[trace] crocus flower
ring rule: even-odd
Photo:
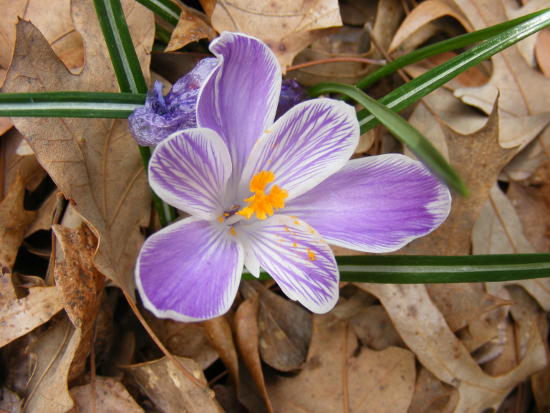
[[[164,85],[159,81],[155,81],[152,92],[147,95],[145,105],[135,110],[128,119],[130,132],[138,144],[142,146],[152,146],[156,145],[173,133],[177,131],[196,127],[196,105],[200,87],[218,63],[216,58],[205,58],[198,62],[196,66],[173,85],[167,95],[163,95]],[[300,84],[291,78],[282,82],[280,97],[276,114],[277,118],[281,116],[293,106],[307,99],[307,94]]]
[[[176,132],[157,146],[151,158],[149,174],[151,187],[164,201],[191,215],[172,224],[149,237],[141,250],[136,268],[137,286],[145,306],[158,317],[167,317],[182,321],[203,320],[221,315],[229,309],[237,291],[243,267],[258,277],[261,267],[275,280],[286,295],[316,313],[328,312],[338,299],[339,271],[329,243],[361,251],[378,252],[394,251],[410,241],[435,229],[449,214],[450,192],[418,162],[399,154],[393,154],[349,160],[358,141],[359,129],[354,108],[340,101],[325,99],[308,100],[295,106],[273,123],[281,86],[281,72],[275,56],[261,41],[243,34],[224,33],[209,46],[218,59],[218,65],[200,89],[197,106],[197,128]]]
[[[282,81],[281,91],[278,105],[276,113],[276,120],[285,113],[291,108],[296,105],[306,100],[308,97],[307,93],[297,81],[293,79],[286,79]]]
[[[219,62],[214,58],[205,58],[197,63],[193,70],[178,80],[172,87],[168,94],[164,97],[163,92],[164,85],[160,81],[155,81],[152,93],[147,94],[145,105],[135,110],[128,119],[130,132],[140,146],[154,146],[176,131],[196,127],[196,108],[197,96],[202,84]]]

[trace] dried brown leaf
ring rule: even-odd
[[[550,183],[546,183],[535,185],[530,185],[525,182],[511,182],[507,192],[507,196],[514,208],[522,225],[525,236],[536,252],[545,252],[550,251],[550,214],[547,213],[550,209]]]
[[[463,284],[430,284],[426,285],[429,294],[431,299],[443,315],[451,330],[455,332],[465,327],[473,320],[483,317],[493,310],[502,306],[509,305],[510,301],[487,293],[484,289],[482,284],[472,283],[465,283]]]
[[[547,103],[550,98],[550,81],[532,67],[529,61],[532,60],[533,50],[526,52],[523,48],[526,42],[521,42],[516,45],[512,46],[493,56],[491,60],[493,69],[489,83],[480,87],[470,88],[462,88],[455,91],[456,96],[461,98],[466,103],[478,107],[486,113],[491,113],[498,93],[499,97],[499,109],[503,118],[507,116],[525,116],[549,112]],[[513,15],[526,14],[536,7],[536,1],[529,2],[526,6],[515,8],[509,3],[491,0],[452,0],[452,4],[456,5],[471,23],[473,29],[477,30],[508,20],[508,16]],[[530,54],[527,61],[523,55]],[[538,2],[539,7],[544,3]]]
[[[206,22],[206,16],[199,12],[191,8],[181,4],[179,4],[181,11],[178,23],[172,32],[169,43],[165,49],[166,52],[174,51],[183,47],[192,42],[195,42],[201,39],[208,39],[212,40],[216,34],[212,27]]]
[[[209,320],[205,321],[201,323],[212,346],[217,352],[228,370],[235,384],[238,385],[239,381],[239,366],[236,348],[233,338],[231,327],[226,316],[222,316]]]
[[[415,376],[414,356],[410,351],[395,347],[390,347],[382,351],[373,351],[363,347],[357,354],[357,340],[347,322],[337,320],[328,314],[327,316],[314,316],[312,344],[305,367],[295,376],[272,376],[268,382],[268,387],[275,411],[280,412],[336,413],[341,412],[388,412],[388,403],[391,403],[391,412],[407,412],[413,393]]]
[[[499,128],[498,115],[495,109],[483,128],[469,135],[463,135],[446,126],[441,124],[442,129],[445,134],[450,162],[458,171],[469,189],[470,193],[468,197],[453,196],[450,216],[439,228],[426,237],[416,240],[403,250],[409,253],[427,253],[443,255],[465,255],[470,253],[471,235],[475,223],[484,204],[488,198],[490,190],[496,181],[500,171],[508,162],[515,153],[514,149],[504,149],[498,144]]]
[[[550,78],[550,29],[544,29],[539,32],[535,49],[535,53],[536,59],[540,69],[544,74],[548,78]]]
[[[261,359],[272,367],[278,370],[288,372],[297,370],[302,366],[306,359],[311,338],[312,325],[311,314],[301,306],[278,295],[258,283],[249,283],[258,291],[260,298],[259,322],[260,342],[259,340]]]
[[[161,341],[167,348],[174,355],[193,359],[203,369],[207,368],[220,357],[208,340],[204,327],[199,323],[188,323],[178,322],[167,319],[159,319],[155,317],[150,313],[146,312],[145,314],[147,322],[158,336]]]
[[[496,183],[490,191],[490,195],[488,200],[482,209],[479,217],[474,227],[472,236],[473,250],[473,254],[531,253],[535,251],[524,235],[521,223],[510,201],[500,189]]]
[[[46,38],[56,54],[63,62],[68,69],[73,70],[80,68],[83,64],[84,54],[82,39],[77,31],[75,31],[70,12],[70,0],[53,0],[45,2],[40,0],[18,1],[0,0],[0,38],[0,87],[4,82],[5,76],[13,56],[16,39],[16,25],[19,18],[32,22]]]
[[[467,350],[451,331],[441,313],[430,299],[425,286],[417,285],[358,284],[359,287],[377,296],[388,313],[403,340],[416,355],[419,361],[438,379],[458,389],[459,397],[455,412],[480,412],[487,408],[496,407],[516,385],[543,367],[546,363],[544,346],[540,337],[536,334],[529,334],[525,358],[513,370],[496,377],[492,377],[482,371],[472,358]]]
[[[34,233],[42,230],[47,231],[51,229],[55,216],[63,210],[64,204],[64,200],[63,195],[59,192],[53,191],[44,201],[37,211],[36,218],[29,227],[26,232],[25,237],[32,235]]]
[[[413,398],[408,413],[450,413],[454,412],[458,400],[457,395],[457,391],[452,387],[441,382],[426,369],[421,366],[417,379]]]
[[[74,413],[144,413],[144,411],[135,401],[121,383],[111,378],[96,376],[94,385],[88,384],[71,388],[70,393],[74,400],[76,405]]]
[[[25,135],[39,160],[62,192],[73,203],[75,208],[93,228],[99,239],[99,247],[94,259],[95,264],[100,271],[131,295],[135,292],[132,271],[136,254],[143,240],[138,227],[147,225],[149,217],[149,193],[139,152],[127,129],[127,122],[123,120],[92,119],[16,118],[14,122],[19,131]],[[84,40],[86,63],[80,75],[71,75],[56,57],[41,34],[29,23],[19,22],[16,51],[4,89],[11,92],[62,90],[117,91],[116,81],[100,28],[97,22],[92,2],[76,0],[72,4],[73,19]],[[125,1],[125,7],[127,20],[143,67],[147,69],[149,61],[148,51],[154,35],[152,13],[137,3]]]
[[[68,377],[73,358],[80,342],[80,331],[76,329],[66,317],[58,318],[48,329],[42,330],[30,350],[35,356],[37,361],[28,385],[24,411],[40,413],[65,413],[75,405],[68,390]]]
[[[409,13],[393,37],[389,49],[390,53],[394,51],[400,44],[416,32],[416,31],[430,22],[444,16],[449,16],[454,18],[460,22],[468,31],[472,31],[469,23],[465,18],[460,11],[445,2],[437,0],[428,0],[421,3]]]
[[[374,350],[382,350],[391,346],[406,347],[397,332],[383,307],[379,305],[372,305],[367,307],[353,317],[350,321],[351,326],[363,345],[365,345]]]
[[[19,174],[24,180],[26,189],[32,191],[37,187],[46,175],[45,171],[39,164],[32,150],[21,133],[14,128],[4,135],[0,141],[0,151],[2,155],[0,158],[0,192],[2,192],[2,199]]]
[[[10,118],[0,117],[0,136],[4,135],[7,131],[13,127]],[[1,68],[0,71],[1,73]]]
[[[56,284],[61,293],[64,307],[69,318],[75,327],[80,330],[80,343],[75,355],[69,376],[70,379],[77,377],[84,371],[86,360],[93,344],[93,334],[95,321],[99,311],[104,283],[104,277],[95,268],[92,261],[97,245],[97,240],[90,230],[82,223],[79,228],[74,229],[56,225],[53,228],[57,241],[54,274]]]
[[[270,47],[277,57],[284,71],[292,62],[295,55],[310,44],[317,36],[315,30],[342,25],[337,0],[316,0],[295,2],[286,0],[275,0],[268,2],[258,2],[251,0],[219,0],[216,4],[212,16],[212,25],[216,31],[235,31],[245,33],[260,38]]]
[[[259,338],[258,321],[259,299],[256,297],[245,300],[238,308],[235,315],[235,330],[238,346],[244,362],[251,374],[255,383],[259,390],[268,412],[272,413],[273,410],[266,386],[262,369],[259,352]]]
[[[63,308],[62,298],[59,289],[55,287],[34,287],[29,289],[27,295],[19,299],[15,292],[10,273],[4,271],[0,276],[0,347],[1,347],[22,336],[48,321]]]
[[[177,368],[173,362],[166,358],[149,362],[124,367],[125,371],[132,377],[144,392],[155,404],[158,409],[164,413],[179,413],[183,412],[194,413],[224,413],[215,399],[214,392],[207,388],[201,388],[191,381]],[[206,380],[201,369],[193,360],[181,357],[177,357],[181,364],[201,382],[206,384]]]
[[[5,387],[0,387],[0,412],[17,413],[21,413],[21,410],[23,402],[20,397],[16,393]]]
[[[25,191],[23,180],[19,175],[10,188],[6,196],[0,203],[0,265],[11,268],[15,262],[18,251],[28,227],[32,222],[36,214],[34,211],[26,211],[23,204]]]

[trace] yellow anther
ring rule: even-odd
[[[315,261],[316,257],[315,254],[311,249],[307,248],[306,253],[307,251],[308,259],[311,261]]]
[[[274,214],[274,209],[279,209],[284,207],[284,201],[288,195],[287,191],[278,187],[279,186],[273,184],[269,193],[265,193],[265,187],[276,179],[273,172],[269,171],[261,171],[253,176],[249,184],[249,188],[253,195],[243,200],[249,205],[237,212],[237,214],[241,215],[248,219],[249,219],[255,214],[258,219],[263,220]]]
[[[230,230],[230,234],[234,236],[236,236],[236,232],[233,226],[232,228],[231,226]]]
[[[295,243],[292,243],[293,248],[294,247],[297,247],[297,243],[293,242]]]
[[[221,223],[225,222],[224,221],[224,217],[222,216],[220,216],[216,219]]]

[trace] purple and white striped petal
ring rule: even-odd
[[[357,144],[359,136],[359,127],[354,107],[342,102],[328,99],[317,99],[304,102],[292,108],[273,125],[271,131],[260,139],[254,147],[247,162],[239,187],[239,198],[249,195],[248,189],[249,183],[253,176],[261,171],[272,171],[275,176],[274,184],[288,192],[287,201],[304,193],[343,167],[351,156]]]
[[[229,149],[233,165],[233,173],[237,182],[252,147],[274,119],[278,103],[281,86],[281,72],[279,64],[271,50],[261,40],[242,34],[225,32],[210,44],[210,49],[220,62],[218,66],[204,84],[199,94],[197,109],[197,122],[200,127],[205,127],[215,130],[224,140]]]
[[[176,132],[158,145],[151,158],[149,166],[149,181],[152,188],[159,197],[169,204],[194,216],[208,220],[212,220],[222,215],[226,184],[231,174],[232,166],[227,147],[215,131],[208,129],[189,129],[184,131]]]
[[[381,253],[397,250],[412,240],[427,234],[439,226],[449,214],[451,202],[449,190],[440,182],[419,162],[399,154],[388,154],[352,160],[342,169],[305,194],[288,203],[283,213],[306,219],[309,224],[316,228],[328,243],[360,251]]]
[[[147,239],[139,255],[136,270],[136,283],[145,307],[160,318],[168,318],[185,322],[208,319],[224,314],[230,307],[236,295],[243,266],[243,249],[234,236],[230,235],[226,226],[191,217],[175,223],[154,234]]]
[[[254,256],[259,263],[275,280],[283,292],[290,298],[298,301],[312,312],[323,313],[330,311],[337,301],[339,292],[339,273],[333,253],[328,245],[315,230],[303,221],[284,215],[276,215],[264,221],[260,221],[252,224],[239,226],[237,230],[237,237],[242,243],[246,253]]]

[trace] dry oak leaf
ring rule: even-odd
[[[51,0],[47,1],[37,0],[0,0],[0,38],[0,87],[4,82],[5,77],[13,56],[16,39],[16,25],[19,18],[31,22],[42,32],[55,53],[63,62],[68,69],[75,70],[82,66],[84,58],[82,39],[79,33],[75,31],[70,11],[71,5],[71,0]]]
[[[480,412],[487,408],[496,408],[515,386],[546,365],[546,356],[543,342],[538,334],[530,334],[524,357],[513,370],[493,378],[485,373],[473,359],[467,350],[449,328],[443,316],[431,300],[424,285],[356,284],[361,288],[377,297],[385,308],[402,338],[418,359],[433,375],[443,382],[453,386],[458,390],[458,401],[454,412]]]
[[[111,378],[106,377],[96,376],[95,383],[71,388],[70,393],[76,404],[75,409],[67,413],[144,413],[144,411],[130,395],[122,383]]]
[[[356,337],[348,322],[340,321],[329,315],[324,316],[314,316],[312,342],[307,361],[302,370],[295,376],[277,376],[272,373],[268,379],[268,388],[275,412],[331,413],[364,412],[387,412],[390,403],[392,413],[406,412],[412,399],[415,379],[415,356],[408,350],[395,347],[390,347],[382,351],[374,351],[363,347],[357,352],[358,345]]]
[[[237,344],[244,363],[248,369],[259,391],[269,413],[274,413],[266,386],[261,363],[259,351],[259,336],[258,321],[259,299],[257,296],[252,298],[247,299],[241,303],[235,314],[234,324]]]
[[[67,317],[63,316],[53,320],[49,327],[39,332],[37,339],[30,348],[30,352],[34,354],[36,362],[30,379],[28,383],[24,411],[36,413],[65,413],[73,407],[74,403],[69,393],[68,386],[69,371],[75,354],[79,345],[81,336],[79,329],[75,329]]]
[[[535,252],[529,241],[525,238],[521,222],[513,206],[505,195],[496,186],[491,189],[490,206],[486,205],[474,229],[473,244],[473,254],[498,254],[531,253]],[[525,289],[539,304],[546,311],[550,311],[550,278],[543,278],[539,279],[533,279],[486,283],[486,289],[496,295],[501,287],[507,285],[518,285]]]
[[[547,213],[550,209],[550,182],[543,182],[531,185],[527,182],[511,182],[506,195],[510,200],[522,224],[524,233],[526,237],[536,252],[543,252],[550,251],[550,214]],[[550,162],[548,162],[547,167],[550,173]]]
[[[441,129],[446,138],[450,163],[457,170],[467,186],[470,193],[469,197],[453,196],[450,215],[440,227],[427,236],[412,242],[402,251],[411,254],[428,253],[442,255],[469,255],[471,245],[471,234],[475,223],[501,170],[517,151],[513,149],[504,149],[499,145],[498,140],[500,133],[498,112],[496,108],[481,129],[469,135],[464,135],[457,132],[440,122]]]
[[[460,11],[455,7],[442,1],[436,0],[428,0],[421,3],[409,13],[395,34],[390,44],[388,52],[392,53],[401,43],[405,41],[419,29],[432,21],[445,16],[451,16],[460,22],[468,31],[472,30],[470,25]]]
[[[212,319],[204,321],[201,324],[210,343],[217,352],[227,369],[234,383],[239,383],[239,365],[236,347],[233,338],[232,330],[226,314]]]
[[[0,265],[11,268],[15,262],[18,251],[28,227],[34,220],[36,213],[33,211],[26,211],[23,204],[25,191],[23,180],[19,175],[11,186],[6,196],[0,203]]]
[[[28,290],[28,294],[20,299],[16,294],[12,281],[12,277],[11,273],[2,271],[0,275],[0,347],[1,347],[22,336],[48,321],[63,308],[62,298],[59,290],[55,287],[33,287]]]
[[[337,0],[303,0],[299,1],[279,0],[274,0],[267,2],[259,2],[252,0],[219,0],[216,5],[211,18],[214,29],[219,32],[226,31],[236,31],[254,36],[262,40],[270,47],[277,57],[283,71],[290,65],[295,55],[309,45],[318,35],[314,30],[332,27],[341,26],[342,24]]]
[[[97,244],[97,240],[90,230],[82,223],[79,228],[72,229],[59,225],[52,226],[57,241],[54,273],[55,283],[61,293],[65,311],[75,328],[80,329],[80,342],[70,370],[69,379],[78,377],[85,369],[86,361],[93,343],[93,336],[94,326],[101,302],[102,293],[104,284],[104,277],[93,267],[93,257]]]
[[[158,319],[151,313],[147,311],[143,313],[147,322],[161,341],[172,354],[193,359],[202,369],[206,369],[219,358],[218,354],[208,340],[204,327],[199,323],[189,323],[179,322],[168,319]]]
[[[489,199],[485,204],[476,223],[475,223],[472,236],[473,249],[473,254],[480,254],[535,253],[534,249],[524,235],[522,225],[510,201],[495,183],[491,189]]]
[[[177,4],[181,9],[179,20],[171,35],[169,42],[165,49],[165,52],[175,51],[185,46],[190,43],[206,38],[212,40],[216,34],[214,30],[207,21],[207,17],[198,11],[182,4]]]
[[[4,197],[10,187],[19,175],[23,178],[26,190],[32,191],[36,189],[46,175],[46,173],[37,161],[33,151],[20,132],[13,128],[0,139],[0,153],[3,153],[0,157],[0,199]]]
[[[124,367],[126,371],[162,413],[224,413],[215,399],[215,395],[213,391],[205,387],[199,387],[181,372],[172,361],[166,358]],[[206,380],[202,370],[192,359],[178,357],[179,362],[200,381],[206,385]]]
[[[290,372],[299,369],[305,362],[310,344],[312,331],[312,321],[311,314],[301,306],[274,293],[259,283],[252,283],[259,292],[260,304],[258,319],[260,354],[263,361],[272,367],[280,371]]]
[[[38,160],[77,211],[91,227],[99,239],[99,246],[93,261],[98,270],[130,294],[134,295],[133,265],[142,240],[139,226],[146,226],[149,218],[150,197],[145,174],[137,146],[130,136],[126,120],[41,118],[13,118],[14,125],[28,140]],[[4,92],[37,92],[53,90],[114,91],[118,89],[104,40],[91,1],[73,0],[72,7],[74,24],[84,39],[86,61],[81,75],[72,75],[56,57],[42,35],[29,23],[19,22],[15,55],[4,88]],[[125,11],[138,56],[145,72],[149,65],[149,52],[154,34],[153,14],[138,3],[124,1]]]
[[[455,95],[460,98],[466,103],[477,107],[488,114],[492,112],[497,93],[499,97],[499,108],[502,120],[509,116],[525,116],[536,115],[544,113],[549,114],[548,102],[550,98],[550,80],[538,71],[532,67],[535,37],[532,37],[531,42],[521,42],[502,51],[491,58],[492,66],[492,74],[489,82],[483,86],[470,88],[462,88],[455,90]],[[507,20],[511,17],[516,17],[548,6],[548,0],[534,0],[529,2],[521,8],[514,8],[511,2],[507,2],[495,0],[447,0],[460,8],[475,30],[481,29]],[[532,44],[531,50],[525,51],[525,45]]]

